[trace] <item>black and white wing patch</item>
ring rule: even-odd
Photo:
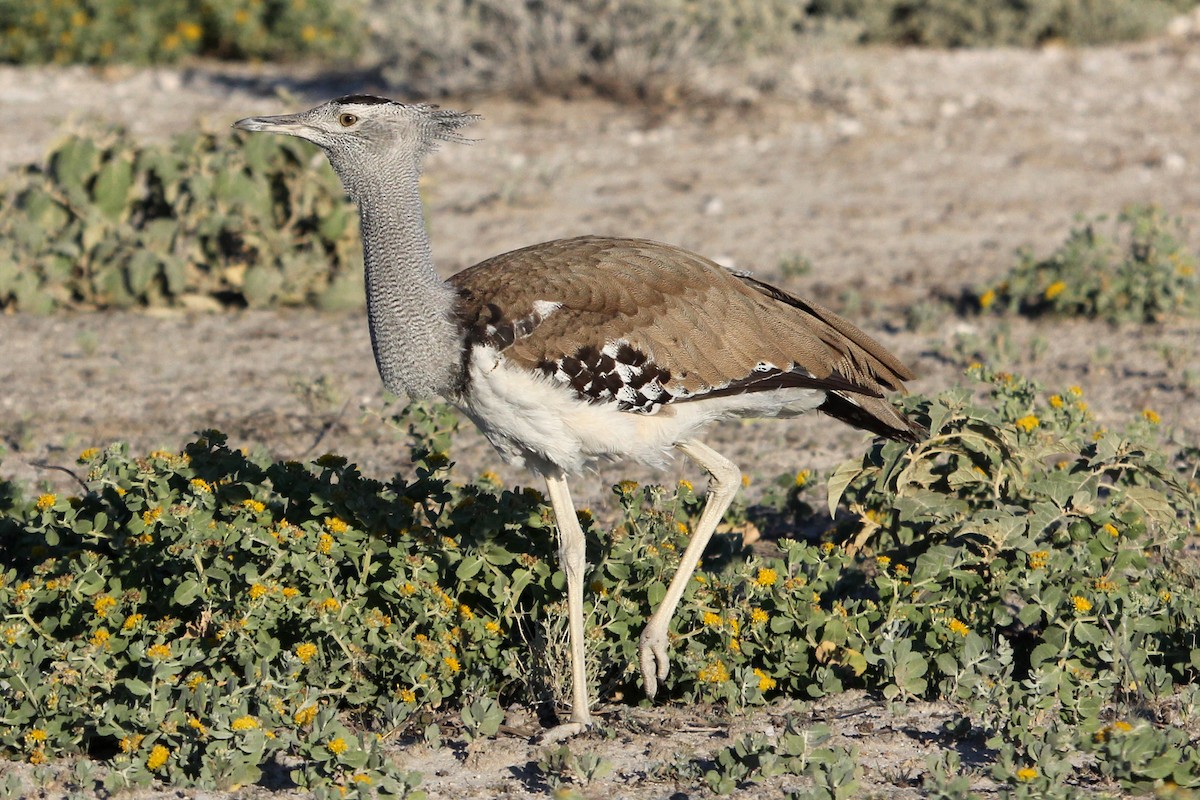
[[[543,320],[561,306],[557,302],[535,301],[530,313],[515,320],[507,317],[499,306],[493,303],[488,303],[482,307],[476,319],[472,320],[467,337],[469,342],[493,347],[502,350],[510,346],[519,339],[529,336]]]
[[[601,350],[592,345],[583,346],[572,354],[541,362],[540,367],[543,372],[554,379],[571,387],[577,394],[591,402],[616,402],[620,410],[654,414],[662,405],[678,398],[667,388],[671,378],[670,371],[653,363],[648,356],[625,341],[608,342]]]

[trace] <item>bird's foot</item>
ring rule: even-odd
[[[659,682],[665,680],[669,671],[669,663],[667,651],[668,641],[665,631],[658,632],[652,622],[641,634],[639,648],[640,664],[643,680],[644,688],[649,699],[653,700],[657,692]]]
[[[577,736],[591,729],[593,722],[589,719],[585,721],[573,721],[561,724],[546,730],[534,738],[538,744],[550,744]]]

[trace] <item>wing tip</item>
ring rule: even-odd
[[[832,392],[826,395],[826,400],[818,407],[819,411],[852,426],[886,438],[911,444],[917,444],[930,434],[927,428],[903,415],[885,400],[865,397],[861,404]]]

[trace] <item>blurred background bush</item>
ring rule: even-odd
[[[0,62],[21,63],[151,64],[176,62],[191,55],[229,59],[288,60],[315,58],[335,60],[350,57],[362,39],[361,21],[351,2],[343,0],[160,0],[150,3],[133,0],[0,0]]]
[[[1160,31],[1173,16],[1196,6],[1196,0],[440,0],[168,0],[150,3],[127,0],[0,0],[0,63],[173,63],[188,57],[261,60],[319,60],[380,66],[388,79],[427,95],[476,91],[559,91],[582,83],[618,94],[639,94],[645,81],[689,70],[696,65],[743,60],[790,48],[806,37],[825,35],[848,41],[949,47],[1010,45],[1032,46],[1051,41],[1091,44],[1138,38]]]

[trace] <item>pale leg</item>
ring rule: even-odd
[[[560,563],[566,577],[573,701],[570,722],[549,730],[542,735],[543,741],[552,741],[575,735],[586,729],[591,723],[585,665],[583,610],[583,584],[586,567],[585,539],[564,476],[559,474],[544,476],[558,529],[560,545],[559,553]]]
[[[658,681],[665,679],[669,671],[667,631],[670,621],[706,546],[741,485],[741,472],[735,464],[697,440],[677,443],[676,447],[711,475],[709,496],[691,540],[681,558],[680,564],[659,607],[653,612],[640,638],[640,664],[646,695],[653,700],[658,688]]]

